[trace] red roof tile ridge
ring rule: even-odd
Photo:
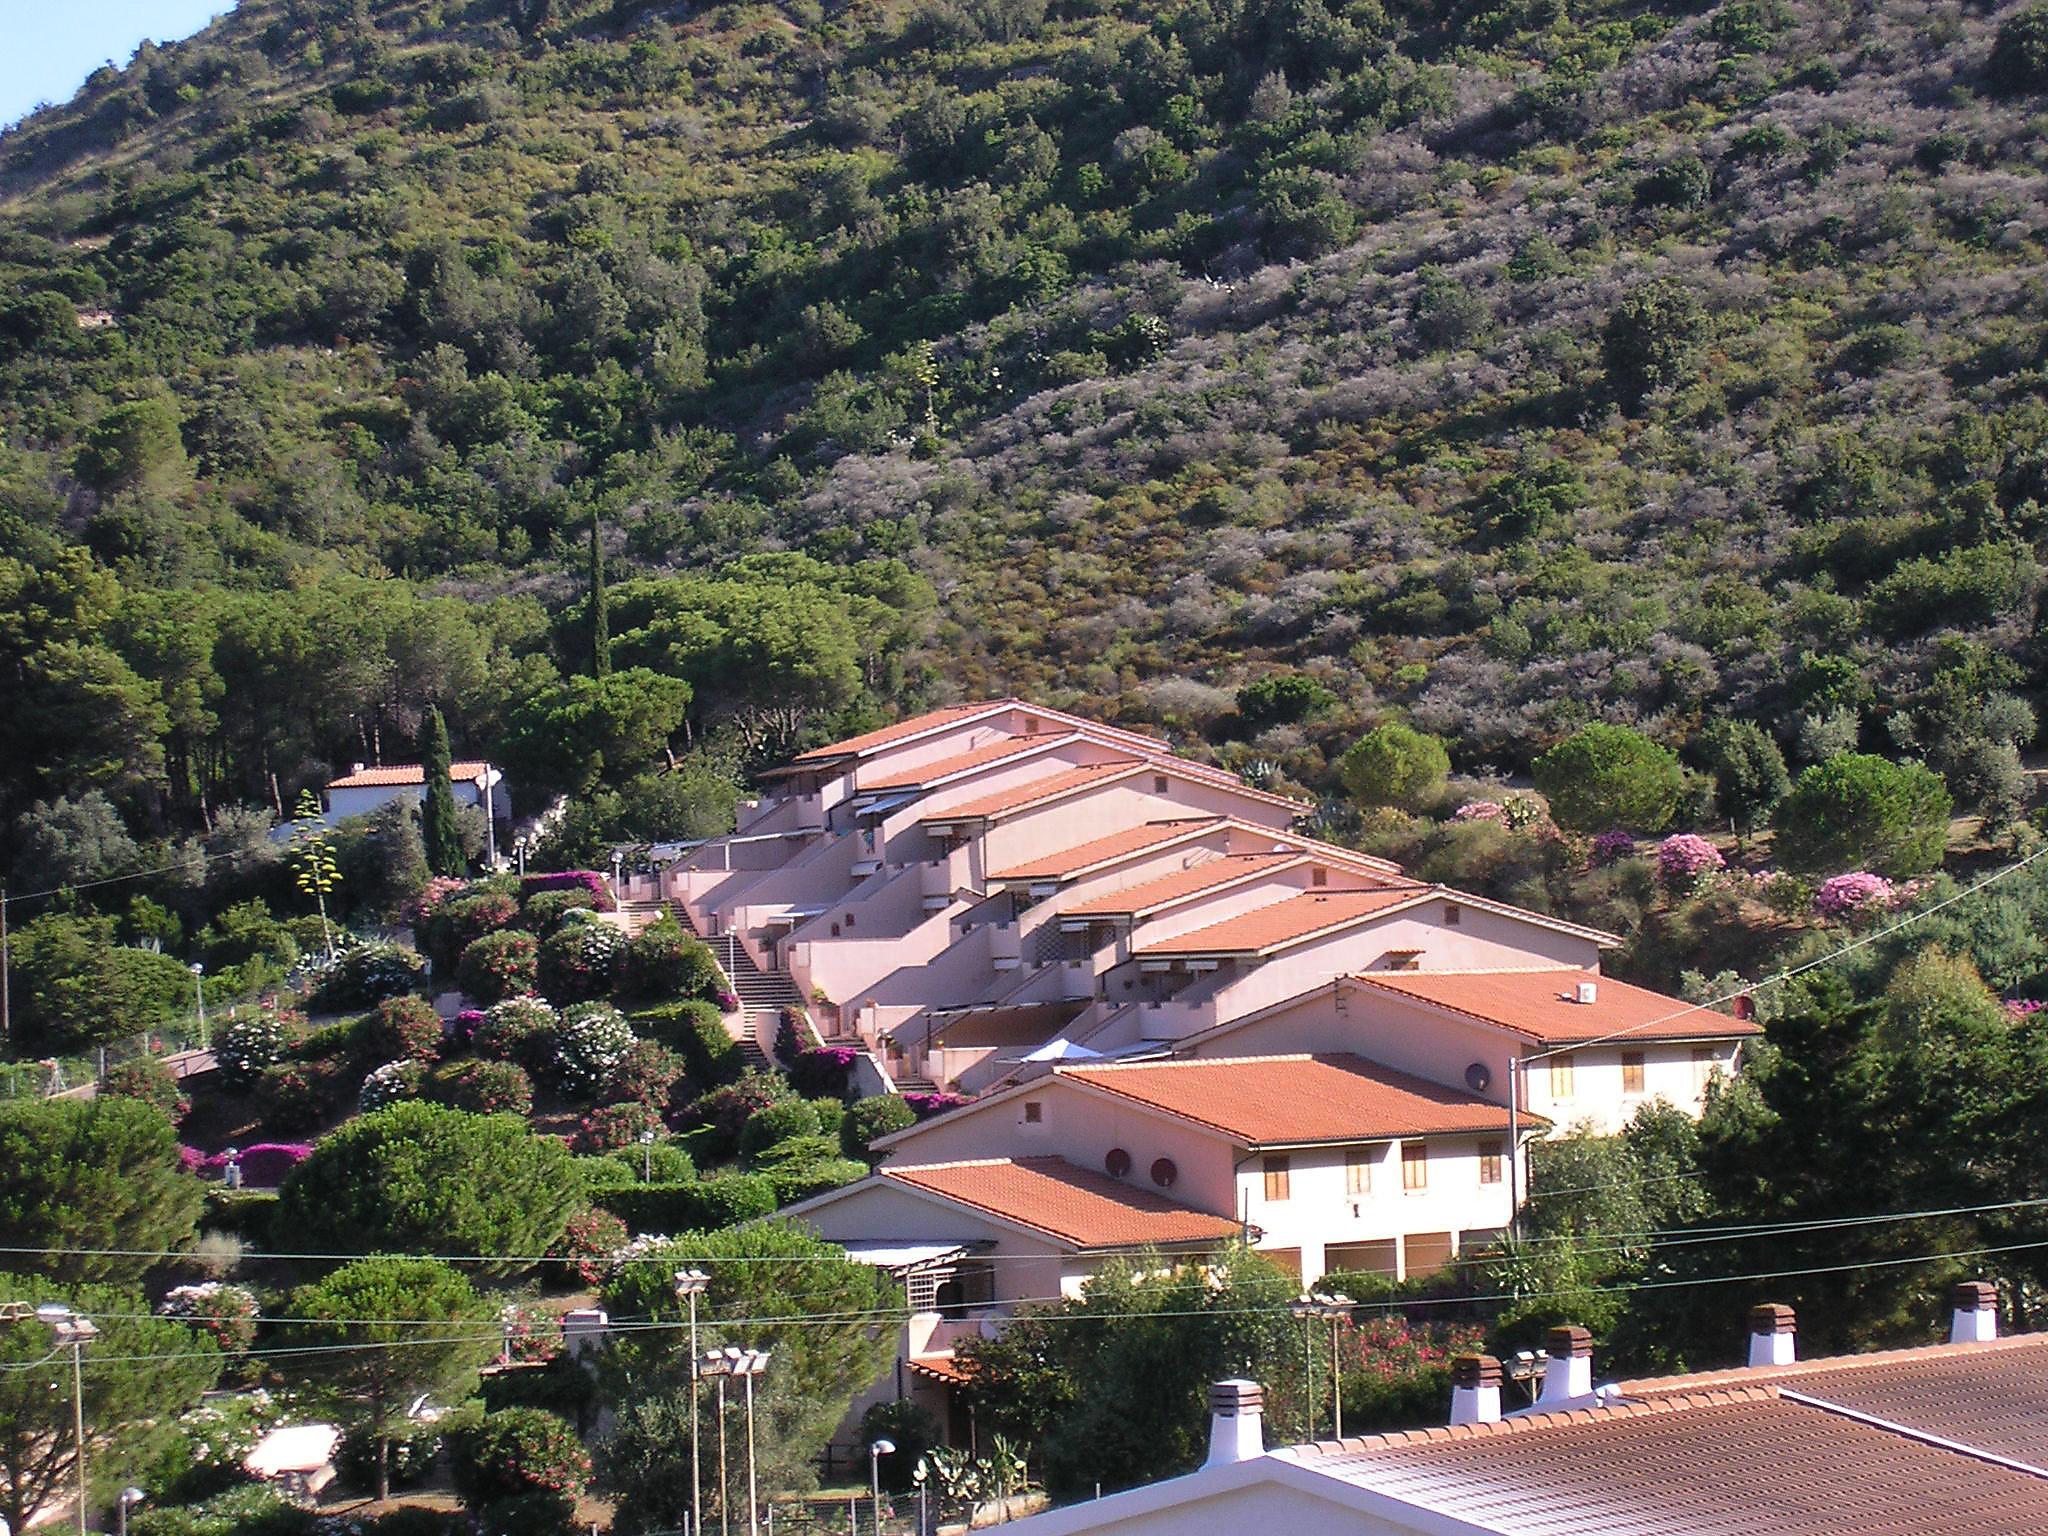
[[[1024,701],[1012,697],[944,706],[907,717],[856,735],[810,749],[797,755],[791,762],[811,762],[859,753],[870,748],[889,745],[897,741],[973,715],[1023,705]]]
[[[1308,1052],[1291,1052],[1225,1057],[1183,1058],[1159,1060],[1089,1063],[1082,1065],[1056,1065],[1053,1069],[1055,1075],[1072,1075],[1102,1072],[1140,1071],[1165,1069],[1184,1070],[1283,1062],[1333,1060],[1333,1054],[1320,1055]],[[1351,1053],[1332,1053],[1336,1056],[1345,1056]]]
[[[1812,1376],[1837,1372],[1882,1368],[1930,1360],[2048,1348],[2048,1333],[2021,1333],[1984,1341],[1944,1342],[1843,1355],[1822,1356],[1781,1365],[1739,1366],[1713,1371],[1614,1382],[1615,1390],[1629,1397],[1658,1397],[1711,1390],[1774,1387]]]

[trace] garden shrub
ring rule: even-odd
[[[286,1024],[276,1013],[260,1010],[234,1020],[217,1032],[213,1044],[216,1067],[223,1080],[232,1086],[249,1086],[267,1069],[286,1058],[288,1042]]]
[[[763,1171],[769,1180],[778,1207],[790,1205],[867,1177],[871,1171],[865,1163],[849,1159],[827,1157],[803,1161]]]
[[[533,1092],[531,1080],[526,1070],[509,1061],[478,1059],[443,1064],[430,1075],[424,1092],[430,1099],[457,1109],[480,1114],[505,1113],[523,1117],[532,1112]]]
[[[426,980],[426,958],[417,952],[387,943],[365,943],[345,951],[322,974],[309,999],[309,1006],[320,1012],[346,1012],[366,1009],[385,999],[418,989]]]
[[[392,1104],[421,1097],[424,1085],[426,1069],[420,1061],[409,1059],[386,1062],[367,1074],[358,1091],[357,1101],[360,1112],[368,1113]]]
[[[256,1296],[247,1287],[220,1282],[177,1286],[167,1293],[156,1309],[159,1315],[186,1323],[209,1335],[224,1352],[246,1351],[255,1341],[259,1309]]]
[[[457,984],[465,994],[485,1006],[536,990],[539,972],[539,942],[533,934],[518,929],[506,929],[483,935],[464,949],[457,969]]]
[[[828,1136],[821,1132],[783,1138],[759,1149],[748,1157],[749,1170],[771,1174],[803,1163],[838,1160],[841,1154],[836,1135]]]
[[[328,1062],[289,1062],[266,1068],[256,1086],[255,1098],[265,1126],[275,1133],[302,1134],[319,1129],[345,1103],[348,1091],[348,1074],[339,1064]]]
[[[485,1415],[476,1426],[452,1436],[450,1468],[456,1488],[473,1508],[538,1492],[555,1494],[573,1500],[582,1494],[590,1475],[590,1460],[572,1425],[560,1416],[536,1408],[512,1408]]]
[[[597,906],[597,898],[591,891],[574,889],[540,891],[528,897],[522,906],[522,921],[525,927],[540,937],[545,937],[557,929],[569,912],[594,910]]]
[[[779,1203],[772,1180],[765,1174],[741,1173],[682,1183],[643,1183],[611,1187],[594,1193],[593,1202],[621,1217],[635,1233],[657,1232],[710,1231],[772,1213]]]
[[[600,1183],[608,1187],[623,1182],[637,1181],[671,1183],[689,1182],[698,1176],[698,1172],[689,1153],[672,1139],[664,1139],[649,1147],[642,1147],[637,1143],[609,1152],[602,1157],[590,1160],[594,1164],[606,1164],[618,1171],[616,1175],[598,1176],[592,1187]]]
[[[916,1122],[918,1117],[912,1107],[899,1095],[883,1094],[860,1100],[848,1108],[840,1126],[840,1144],[847,1157],[865,1159],[871,1157],[871,1144],[880,1137],[907,1128]]]
[[[546,1307],[532,1302],[510,1302],[501,1309],[500,1317],[507,1339],[507,1351],[513,1361],[520,1363],[541,1363],[553,1360],[562,1352],[564,1337],[560,1316]]]
[[[169,1066],[156,1056],[142,1055],[122,1061],[109,1068],[99,1087],[100,1096],[137,1099],[155,1106],[175,1123],[181,1121],[190,1108],[190,1102]]]
[[[487,890],[459,895],[440,904],[418,931],[423,947],[433,956],[437,969],[451,969],[460,955],[485,935],[512,927],[519,919],[519,904],[511,895]]]
[[[292,1055],[304,1060],[319,1060],[346,1061],[358,1056],[370,1054],[368,1035],[369,1015],[363,1015],[334,1021],[307,1032],[298,1038],[291,1048]]]
[[[251,1484],[231,1489],[197,1505],[158,1507],[145,1504],[129,1515],[130,1536],[313,1536],[319,1527],[316,1514],[291,1502],[282,1492],[267,1484]]]
[[[568,1495],[549,1491],[536,1491],[488,1504],[473,1514],[473,1529],[477,1536],[562,1536],[575,1530],[576,1501]]]
[[[625,947],[619,963],[618,985],[621,996],[638,999],[681,998],[708,998],[722,990],[724,979],[709,947],[686,932],[674,918],[665,916],[632,938]]]
[[[726,1086],[708,1092],[676,1110],[678,1122],[683,1129],[706,1128],[705,1145],[715,1159],[730,1156],[738,1150],[740,1132],[749,1118],[770,1104],[793,1097],[795,1093],[779,1074],[751,1069]]]
[[[587,1099],[599,1097],[608,1087],[615,1073],[623,1066],[636,1040],[624,1015],[608,1004],[594,1002],[576,1005],[564,1011],[554,1033],[553,1073],[561,1089],[572,1096]]]
[[[279,1198],[275,1190],[246,1188],[234,1190],[216,1186],[208,1189],[201,1224],[203,1230],[242,1239],[253,1245],[268,1245]]]
[[[641,1039],[635,1041],[623,1060],[613,1072],[604,1091],[604,1096],[611,1101],[637,1101],[656,1107],[666,1106],[676,1083],[686,1075],[682,1057],[657,1041]]]
[[[703,1090],[731,1081],[741,1072],[742,1060],[739,1045],[732,1037],[716,1004],[702,1000],[689,1000],[636,1010],[632,1016],[639,1030],[682,1054],[688,1076]]]
[[[530,1071],[546,1069],[551,1063],[559,1017],[555,1009],[538,996],[521,996],[492,1005],[474,1031],[472,1045],[479,1056],[518,1063]]]
[[[394,1430],[389,1442],[389,1476],[393,1489],[420,1485],[430,1474],[443,1446],[440,1435],[429,1425],[409,1422]],[[352,1489],[375,1490],[377,1438],[352,1427],[337,1446],[334,1463],[338,1476]]]
[[[622,930],[594,916],[582,921],[570,920],[541,943],[538,962],[541,992],[559,1006],[609,996],[627,940]]]
[[[847,1105],[842,1099],[835,1097],[818,1098],[814,1097],[808,1100],[818,1118],[820,1133],[830,1137],[836,1146],[840,1127],[846,1114]]]
[[[820,1132],[816,1111],[802,1098],[790,1098],[768,1104],[746,1119],[739,1134],[739,1151],[750,1161],[762,1151],[780,1142],[799,1137],[815,1136]]]
[[[558,1284],[570,1276],[588,1287],[603,1282],[612,1254],[627,1242],[628,1232],[624,1221],[612,1211],[591,1206],[578,1211],[569,1218],[562,1232],[547,1250],[548,1258],[558,1261],[546,1267],[545,1274],[550,1283]]]
[[[496,1413],[510,1407],[534,1407],[557,1413],[578,1423],[586,1420],[597,1406],[598,1390],[595,1377],[583,1364],[559,1351],[543,1361],[523,1364],[485,1376],[481,1384],[481,1401],[486,1413]],[[590,1283],[601,1283],[601,1274]]]
[[[626,1101],[601,1106],[584,1119],[570,1142],[572,1150],[583,1155],[592,1155],[636,1145],[642,1132],[652,1131],[659,1135],[663,1129],[661,1118],[651,1106],[639,1101]]]
[[[378,1004],[365,1023],[362,1037],[369,1049],[388,1060],[409,1059],[429,1062],[439,1056],[444,1036],[443,1022],[430,1003],[415,994],[386,999]]]

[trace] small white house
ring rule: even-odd
[[[419,763],[373,766],[355,763],[348,774],[329,782],[325,788],[326,819],[331,824],[372,813],[402,796],[418,803],[424,799],[425,773]],[[482,760],[457,760],[450,765],[451,784],[457,805],[487,805],[493,822],[510,821],[511,807],[502,772]]]

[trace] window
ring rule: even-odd
[[[1460,926],[1462,919],[1462,909],[1454,904],[1447,904],[1444,910],[1443,921],[1444,926]]]
[[[1418,1141],[1407,1141],[1402,1144],[1401,1154],[1403,1187],[1407,1193],[1423,1192],[1428,1186],[1428,1159],[1426,1143]]]
[[[1284,1155],[1264,1157],[1263,1161],[1264,1197],[1269,1202],[1289,1200],[1290,1196],[1290,1159]]]
[[[1695,1089],[1704,1091],[1714,1071],[1719,1065],[1719,1059],[1713,1047],[1697,1046],[1691,1050],[1691,1059]]]
[[[1327,871],[1319,866],[1311,869],[1311,886],[1316,887],[1323,887],[1327,885]]]
[[[1483,1185],[1496,1185],[1502,1182],[1503,1142],[1497,1139],[1481,1140],[1478,1145],[1479,1161],[1479,1182]]]
[[[1369,1149],[1362,1147],[1345,1149],[1345,1186],[1347,1195],[1357,1196],[1370,1194],[1372,1189],[1372,1155]]]
[[[849,910],[845,915],[844,921],[846,927],[850,929],[854,927],[856,922],[855,914]]]
[[[1414,971],[1419,969],[1419,962],[1422,952],[1418,950],[1398,950],[1386,952],[1387,969],[1397,971]]]
[[[1043,1117],[1043,1106],[1042,1101],[1024,1101],[1024,1121],[1028,1124],[1035,1124],[1042,1123]]]
[[[1158,794],[1165,794],[1169,792],[1169,780],[1164,776],[1155,776],[1153,780],[1153,793]]]
[[[1645,1053],[1641,1051],[1623,1051],[1621,1055],[1622,1089],[1625,1094],[1642,1094],[1645,1090]]]
[[[1549,1061],[1549,1094],[1552,1100],[1569,1100],[1575,1095],[1575,1082],[1574,1059],[1571,1054],[1552,1056]]]

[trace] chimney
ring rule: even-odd
[[[1779,1366],[1793,1364],[1796,1359],[1796,1315],[1791,1307],[1781,1304],[1761,1304],[1750,1309],[1749,1366]]]
[[[1231,1379],[1212,1384],[1209,1394],[1211,1413],[1210,1449],[1204,1468],[1235,1464],[1261,1456],[1265,1451],[1262,1420],[1263,1392],[1259,1383],[1244,1379]]]
[[[1502,1368],[1498,1359],[1487,1354],[1458,1355],[1453,1361],[1453,1386],[1449,1422],[1453,1426],[1476,1423],[1492,1423],[1500,1420]]]
[[[1956,1284],[1952,1294],[1953,1307],[1951,1337],[1951,1343],[1988,1342],[1998,1338],[1996,1287],[1989,1282],[1973,1281]]]
[[[351,775],[359,775],[366,771],[366,766],[363,762],[357,761],[351,763]]]
[[[1598,991],[1596,982],[1591,980],[1585,980],[1577,983],[1575,990],[1575,1001],[1580,1005],[1593,1005],[1597,1000]]]
[[[1539,1409],[1563,1408],[1573,1401],[1589,1398],[1592,1393],[1592,1342],[1590,1332],[1583,1327],[1567,1326],[1550,1329],[1545,1337],[1548,1363],[1535,1407]]]
[[[1753,1021],[1755,1014],[1754,996],[1745,993],[1737,996],[1732,1001],[1733,1017],[1741,1021]]]

